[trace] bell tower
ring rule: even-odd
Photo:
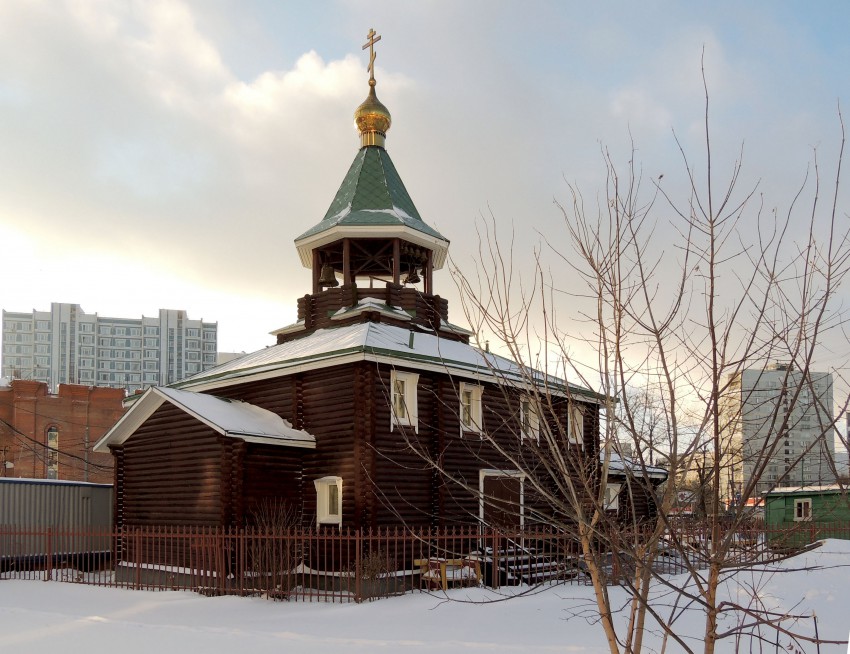
[[[391,113],[378,99],[376,92],[374,45],[382,38],[370,29],[364,49],[369,48],[369,89],[367,98],[353,113],[360,136],[360,148],[322,221],[295,239],[296,248],[303,265],[312,271],[312,292],[298,300],[299,328],[274,331],[280,343],[312,330],[367,320],[422,326],[455,340],[468,340],[466,331],[448,324],[447,301],[434,294],[433,273],[445,264],[449,240],[424,222],[409,195],[386,149],[386,135],[392,123]]]

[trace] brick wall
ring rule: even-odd
[[[52,426],[58,430],[58,479],[104,483],[113,483],[113,458],[110,454],[92,453],[91,448],[115,423],[124,413],[122,402],[124,395],[123,389],[61,384],[57,394],[49,394],[45,383],[27,380],[13,380],[10,386],[0,387],[0,476],[34,478],[46,478],[48,474],[47,435]]]

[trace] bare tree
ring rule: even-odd
[[[812,374],[825,365],[844,388],[845,352],[824,352],[825,343],[841,334],[844,322],[838,295],[850,264],[847,217],[839,211],[839,187],[844,141],[843,121],[833,183],[826,191],[816,151],[812,168],[786,210],[768,211],[756,188],[740,190],[742,163],[740,156],[723,183],[716,182],[709,122],[709,95],[705,94],[704,159],[699,173],[677,139],[689,192],[682,201],[658,179],[645,179],[631,159],[622,171],[606,149],[602,152],[608,180],[604,200],[589,206],[577,188],[562,209],[568,246],[547,235],[547,248],[537,253],[533,283],[515,271],[510,245],[499,240],[493,223],[484,224],[477,270],[472,275],[455,270],[467,318],[477,333],[487,333],[518,366],[509,376],[498,370],[506,398],[529,397],[540,417],[540,438],[516,448],[494,432],[482,437],[524,475],[527,483],[544,502],[539,517],[572,533],[580,545],[594,587],[596,606],[611,652],[639,652],[650,623],[689,653],[694,646],[677,635],[674,616],[682,610],[701,610],[705,620],[703,652],[712,654],[719,640],[781,633],[802,642],[812,639],[752,601],[758,589],[749,589],[749,601],[721,600],[718,589],[737,573],[779,555],[763,547],[742,551],[738,534],[753,518],[752,503],[782,447],[782,437],[811,396]],[[733,437],[742,421],[752,419],[741,406],[726,402],[740,373],[779,360],[786,364],[781,401],[766,405],[759,415],[768,436],[746,448]],[[606,487],[624,442],[629,442],[635,463],[627,472],[628,489],[655,495],[650,468],[662,462],[670,474],[651,522],[639,522],[634,511],[624,520],[607,509]],[[573,388],[554,379],[568,379],[597,392],[602,413],[599,461],[570,457],[570,412],[577,403]],[[704,514],[703,535],[696,544],[690,527],[670,516],[691,471],[696,471]],[[657,561],[661,551],[681,559],[691,582],[673,586]],[[613,606],[609,591],[612,558],[620,563],[621,582],[632,592],[628,607]],[[838,411],[824,405],[819,412],[817,444],[832,438]],[[556,286],[546,258],[553,253],[579,286]],[[735,502],[728,503],[728,481],[745,457],[751,475],[735,480]],[[564,329],[558,310],[566,300],[581,329]],[[590,345],[599,355],[593,364],[574,354]],[[665,600],[649,600],[652,587],[669,589]]]

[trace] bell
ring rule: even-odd
[[[405,279],[403,284],[418,284],[421,280],[417,273],[416,267],[412,267],[409,273]]]
[[[319,282],[319,287],[337,287],[339,284],[332,266],[328,264],[323,264],[321,271]]]

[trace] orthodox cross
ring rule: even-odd
[[[368,47],[370,50],[370,61],[367,70],[370,74],[370,80],[374,81],[374,67],[375,55],[373,47],[377,41],[381,40],[381,36],[376,34],[376,33],[372,27],[367,35],[368,40],[367,43],[362,46],[363,51]]]

